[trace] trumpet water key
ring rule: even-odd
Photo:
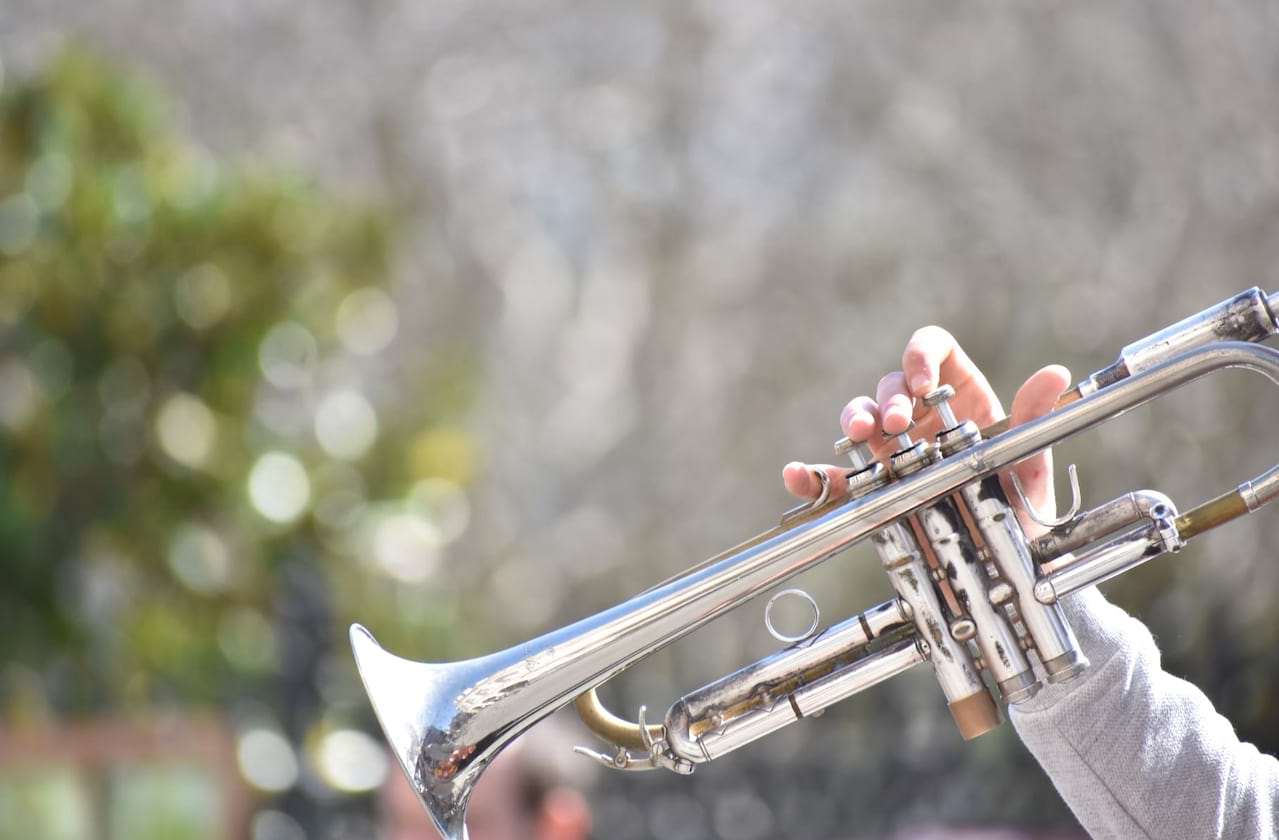
[[[996,698],[1014,705],[1035,696],[1044,682],[1069,682],[1089,667],[1059,604],[1072,593],[1180,548],[1195,536],[1258,509],[1279,495],[1279,466],[1183,514],[1158,491],[1138,490],[1082,512],[1073,468],[1074,503],[1067,515],[1049,520],[1020,499],[1023,509],[1050,530],[1028,540],[997,476],[1019,461],[1204,376],[1229,368],[1249,369],[1279,386],[1279,351],[1256,344],[1279,333],[1279,296],[1253,288],[1123,349],[1118,360],[1068,391],[1049,414],[1011,430],[1001,424],[982,430],[953,416],[944,386],[924,399],[943,421],[936,441],[903,436],[886,466],[846,439],[836,449],[852,459],[848,496],[833,500],[825,491],[815,502],[784,515],[781,524],[611,609],[507,650],[463,662],[436,664],[409,661],[383,650],[363,626],[350,628],[359,671],[382,729],[420,799],[445,840],[464,840],[466,804],[478,776],[508,742],[569,701],[609,747],[606,751],[578,750],[611,768],[627,771],[665,769],[682,774],[924,662],[932,668],[963,738],[977,737],[1000,723]],[[604,708],[594,689],[641,658],[864,539],[870,540],[897,596],[819,632],[815,605],[812,631],[786,648],[677,700],[658,723],[624,721]]]

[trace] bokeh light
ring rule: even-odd
[[[201,594],[213,594],[225,590],[230,584],[233,572],[230,553],[226,544],[216,531],[202,524],[190,523],[179,528],[174,534],[168,557],[170,567],[176,577],[191,590]]]
[[[470,523],[470,504],[465,492],[458,484],[442,478],[427,478],[415,484],[409,494],[411,504],[431,520],[442,543],[450,543],[462,537]]]
[[[316,751],[316,762],[321,776],[331,787],[349,793],[364,793],[378,788],[385,780],[389,768],[387,751],[384,745],[367,734],[357,730],[343,729],[324,734]]]
[[[384,573],[403,583],[417,584],[426,581],[436,569],[442,544],[439,531],[429,519],[413,512],[382,508],[370,512],[363,527],[365,549]]]
[[[166,455],[184,466],[194,469],[204,468],[215,454],[217,433],[217,421],[209,407],[197,397],[187,394],[177,394],[168,398],[162,405],[155,422],[156,435],[161,447]]]
[[[280,732],[269,729],[257,728],[248,730],[239,736],[236,752],[240,772],[249,783],[261,791],[276,793],[288,790],[298,782],[299,766],[295,752],[287,739]]]
[[[307,836],[305,831],[297,821],[282,811],[271,809],[266,809],[255,814],[251,822],[249,835],[251,840],[306,840]]]
[[[199,331],[215,326],[228,312],[231,304],[231,293],[230,284],[224,271],[214,263],[205,263],[189,270],[179,277],[174,288],[174,304],[177,314],[189,325]]]
[[[0,201],[0,253],[15,256],[27,249],[35,239],[39,218],[39,207],[29,194],[23,192]]]
[[[385,292],[375,287],[354,290],[343,299],[337,310],[336,327],[339,338],[350,352],[363,356],[373,356],[385,349],[395,337],[398,329],[398,317],[396,305]]]
[[[248,493],[253,507],[265,518],[277,523],[286,523],[295,520],[305,512],[310,501],[310,482],[305,468],[301,462],[293,456],[283,452],[270,452],[261,456],[252,467],[248,482]]]
[[[0,357],[0,424],[14,432],[23,430],[35,417],[41,401],[41,393],[37,382],[30,369],[18,359]]]
[[[263,374],[270,383],[281,389],[298,389],[310,384],[318,362],[319,352],[317,343],[310,331],[300,324],[291,321],[275,325],[264,337],[259,349],[259,361]]]
[[[26,190],[41,212],[52,212],[61,208],[69,195],[73,181],[72,164],[68,157],[60,153],[55,152],[42,156],[29,168],[25,181]]]
[[[222,653],[233,666],[244,671],[257,672],[269,670],[276,663],[276,644],[274,631],[264,616],[256,609],[249,607],[237,607],[226,612],[220,619],[217,633],[218,645]]]
[[[315,411],[315,434],[322,448],[335,459],[356,460],[363,456],[376,442],[378,431],[377,416],[373,408],[361,392],[352,388],[345,388],[328,393],[320,402]]]

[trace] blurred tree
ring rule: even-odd
[[[320,708],[365,715],[345,646],[326,659],[335,628],[357,610],[386,612],[395,592],[421,593],[416,609],[385,617],[379,632],[447,643],[429,632],[451,612],[420,609],[431,597],[420,590],[441,547],[465,528],[470,448],[455,419],[468,397],[469,367],[454,360],[396,364],[391,357],[399,319],[389,290],[390,222],[384,213],[338,202],[301,178],[255,162],[219,163],[174,128],[173,110],[146,81],[122,76],[91,56],[70,50],[38,78],[10,85],[0,96],[0,541],[3,563],[0,699],[10,718],[178,703],[222,703],[254,694],[273,680],[307,680]],[[282,719],[298,709],[299,691],[286,685],[274,694]],[[399,398],[430,387],[432,402]]]

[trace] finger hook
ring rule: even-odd
[[[1055,518],[1043,516],[1028,499],[1020,479],[1015,470],[1010,473],[1014,489],[1023,508],[1032,521],[1046,528],[1056,528],[1066,524],[1076,517],[1081,507],[1081,493],[1077,475],[1076,465],[1072,463],[1068,466],[1067,470],[1072,492],[1072,505],[1066,514]]]

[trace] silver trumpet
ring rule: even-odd
[[[1012,705],[1032,698],[1043,683],[1073,680],[1089,667],[1061,610],[1060,599],[1166,553],[1175,553],[1191,538],[1248,513],[1279,496],[1279,466],[1185,513],[1155,491],[1136,491],[1081,513],[1072,467],[1073,504],[1068,514],[1049,520],[1027,505],[1018,485],[1021,507],[1050,530],[1028,540],[997,476],[1015,463],[1196,379],[1227,368],[1246,368],[1279,385],[1279,351],[1256,344],[1278,333],[1279,295],[1252,288],[1123,349],[1117,361],[1066,392],[1051,413],[1019,427],[982,429],[956,419],[945,402],[954,392],[941,387],[926,398],[946,427],[935,442],[900,437],[898,451],[883,465],[846,439],[836,449],[852,458],[848,497],[820,499],[786,514],[780,525],[606,611],[496,654],[449,664],[418,663],[387,653],[363,626],[351,627],[351,640],[361,676],[385,735],[428,813],[446,840],[464,840],[467,801],[480,774],[508,741],[574,699],[586,724],[612,746],[608,751],[578,750],[615,770],[667,769],[682,774],[921,663],[931,664],[962,737],[971,739],[999,725],[997,697]],[[594,690],[623,669],[735,607],[869,537],[898,596],[818,633],[815,604],[812,630],[792,645],[677,700],[660,724],[620,720],[601,706]]]

